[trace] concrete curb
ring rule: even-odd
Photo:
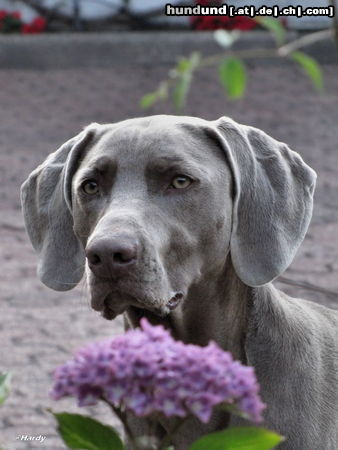
[[[143,64],[172,64],[181,55],[187,55],[192,51],[198,49],[205,55],[220,52],[220,47],[215,43],[211,32],[199,32],[179,31],[177,32],[121,32],[99,33],[69,33],[34,35],[30,36],[10,35],[0,37],[0,69],[36,69],[40,70],[78,68],[107,68],[122,64],[138,65]],[[336,46],[332,41],[326,40],[307,47],[305,51],[322,63],[338,63],[338,55]],[[274,48],[274,40],[268,32],[247,32],[240,41],[236,44],[235,48]],[[288,32],[287,39],[293,39],[298,36],[296,32]],[[264,60],[265,63],[277,60]]]

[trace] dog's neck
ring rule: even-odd
[[[138,326],[140,317],[145,316],[154,324],[162,324],[170,330],[174,338],[189,343],[200,345],[205,345],[211,340],[215,341],[224,349],[231,352],[236,359],[246,362],[244,346],[247,324],[248,312],[251,305],[253,296],[260,288],[251,288],[243,284],[235,272],[230,258],[228,258],[224,267],[217,276],[206,275],[190,288],[187,296],[181,305],[164,318],[160,318],[144,310],[137,310],[132,307],[127,310],[127,318],[132,327]]]

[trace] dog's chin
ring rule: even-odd
[[[122,301],[122,300],[118,302],[116,301],[112,301],[112,299],[110,295],[108,295],[105,299],[103,303],[102,309],[100,310],[103,317],[108,320],[112,320],[116,318],[116,317],[124,312],[128,306],[128,302],[127,304],[126,301]]]
[[[116,292],[112,292],[107,295],[104,300],[101,304],[100,308],[95,307],[94,309],[100,311],[103,317],[108,320],[113,320],[119,315],[125,312],[128,307],[133,307],[140,311],[148,311],[161,318],[167,316],[171,311],[169,300],[167,303],[150,301],[148,303],[146,298],[140,299],[129,294]]]

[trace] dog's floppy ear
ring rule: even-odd
[[[62,291],[69,290],[76,286],[83,276],[85,257],[83,248],[73,231],[73,219],[71,211],[71,203],[70,182],[78,161],[84,149],[91,139],[95,131],[97,124],[93,124],[65,143],[56,151],[48,156],[46,160],[31,173],[21,188],[21,201],[26,228],[32,244],[39,256],[37,275],[45,285],[55,290]]]
[[[313,195],[316,179],[316,173],[306,165],[298,153],[291,150],[286,144],[276,141],[262,131],[252,127],[241,125],[226,117],[213,122],[212,133],[224,150],[233,175],[234,185],[233,224],[230,249],[233,264],[237,274],[244,283],[250,286],[258,286],[266,284],[281,274],[291,263],[297,250],[304,238],[312,215]]]

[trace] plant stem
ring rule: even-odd
[[[127,418],[124,412],[120,411],[122,410],[111,405],[112,408],[115,413],[119,418],[123,424],[125,429],[125,432],[130,442],[135,450],[139,449],[138,448],[135,437],[128,423]]]
[[[173,426],[172,430],[162,439],[159,445],[158,450],[165,450],[168,445],[170,445],[171,440],[173,436],[178,430],[182,425],[184,423],[189,419],[189,416],[182,419],[178,419],[177,423]]]
[[[138,445],[136,444],[136,440],[134,435],[130,427],[129,426],[126,415],[120,408],[115,407],[102,397],[101,396],[101,400],[105,402],[112,410],[120,420],[123,424],[126,435],[132,445],[134,449],[134,450],[138,450]]]
[[[210,57],[205,58],[200,61],[198,68],[212,65],[216,64],[221,61],[225,57],[232,56],[241,58],[246,59],[256,58],[275,57],[284,57],[288,55],[293,52],[293,51],[324,39],[332,37],[332,30],[325,30],[303,36],[293,41],[278,48],[274,49],[265,49],[247,50],[231,51],[224,53],[216,54]]]
[[[204,58],[200,63],[198,68],[212,65],[216,64],[226,57],[232,56],[242,58],[244,59],[260,57],[276,57],[278,56],[276,48],[272,50],[262,49],[258,49],[256,50],[251,50],[231,51],[223,53],[216,54],[210,57]]]
[[[303,47],[322,40],[333,37],[333,32],[330,28],[329,30],[325,30],[305,35],[300,38],[293,41],[278,48],[277,52],[279,56],[286,56],[296,50]]]

